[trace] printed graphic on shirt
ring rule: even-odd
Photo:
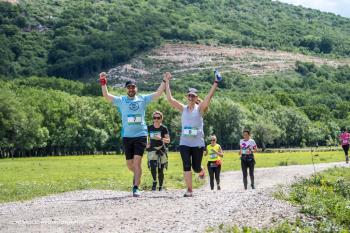
[[[149,95],[138,95],[133,98],[129,98],[128,96],[115,96],[113,102],[114,105],[117,106],[119,112],[120,112],[122,120],[122,128],[121,133],[122,137],[141,137],[149,135],[147,131],[147,126],[145,122],[145,111],[148,104],[152,101],[154,94]]]
[[[253,153],[255,148],[256,148],[256,144],[254,140],[250,139],[248,141],[242,140],[240,142],[240,146],[242,151],[242,155],[248,155]]]
[[[217,158],[217,155],[214,149],[211,149],[209,153],[210,155],[211,160],[212,159]]]
[[[156,139],[157,137],[161,137],[161,131],[152,131],[148,132],[150,133],[150,138],[152,139]]]
[[[139,109],[139,105],[138,102],[133,102],[129,104],[129,109],[132,111],[137,111]]]
[[[342,145],[348,145],[349,143],[350,137],[350,133],[345,133],[347,132],[343,133],[339,136],[339,137],[342,143]]]

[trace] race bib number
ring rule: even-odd
[[[151,131],[150,133],[150,137],[151,139],[155,139],[157,137],[161,137],[161,132],[159,131]]]
[[[213,159],[217,157],[217,155],[215,154],[210,154],[210,158]]]
[[[142,115],[140,114],[129,114],[127,117],[128,125],[141,125],[142,121]]]
[[[346,140],[343,140],[343,144],[348,144],[348,140],[344,139]]]
[[[194,137],[198,135],[198,129],[193,127],[184,127],[183,131],[183,135],[186,136],[190,137]]]
[[[242,149],[242,155],[246,155],[247,153],[247,149]]]

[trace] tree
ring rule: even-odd
[[[255,139],[259,146],[261,146],[262,150],[265,151],[266,147],[269,143],[271,145],[275,142],[273,141],[279,138],[281,134],[281,131],[270,119],[266,118],[259,117],[254,123],[253,121],[252,131]]]
[[[209,109],[207,113],[204,117],[205,131],[205,135],[215,134],[218,138],[218,142],[226,149],[238,148],[241,136],[244,123],[246,119],[245,116],[244,111],[240,105],[227,98],[222,98],[218,99],[213,99],[210,105]]]
[[[331,53],[333,49],[333,43],[332,39],[325,37],[323,37],[320,42],[319,44],[319,48],[321,52],[326,53]]]

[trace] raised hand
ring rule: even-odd
[[[164,80],[168,82],[169,81],[171,80],[172,76],[170,72],[166,72],[163,77]]]
[[[222,81],[222,77],[220,73],[217,69],[215,69],[214,74],[215,78],[215,82],[219,82]]]
[[[103,72],[99,74],[99,81],[101,85],[101,86],[105,86],[107,83],[107,74],[104,72]]]

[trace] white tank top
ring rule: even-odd
[[[182,131],[180,139],[180,145],[183,145],[191,147],[203,147],[205,146],[204,139],[203,122],[203,118],[200,112],[199,104],[198,106],[197,103],[192,111],[190,111],[188,105],[184,106],[182,113],[181,119],[182,127]]]

